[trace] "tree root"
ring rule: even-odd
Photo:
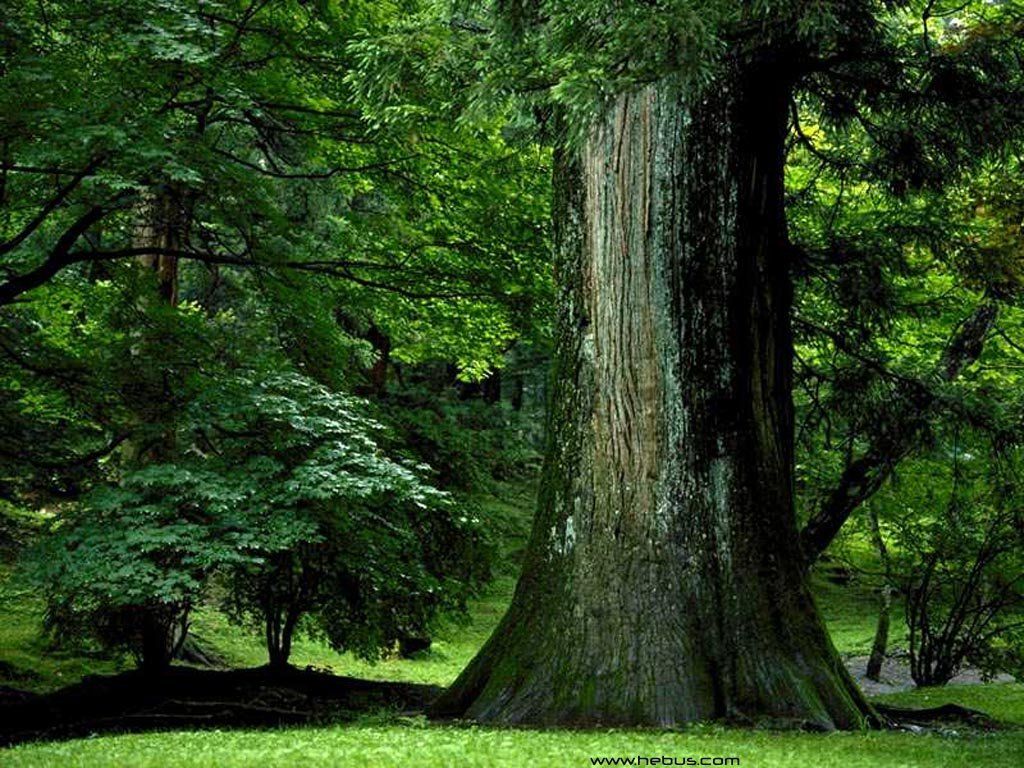
[[[981,730],[998,730],[1004,726],[986,713],[953,704],[945,704],[937,707],[921,709],[898,707],[879,704],[875,704],[873,709],[883,718],[891,728],[918,731],[941,724],[960,724]]]

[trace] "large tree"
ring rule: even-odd
[[[940,38],[928,27],[940,4],[846,2],[822,3],[707,3],[665,2],[502,3],[499,57],[510,49],[546,62],[560,133],[555,183],[556,268],[560,291],[549,451],[530,548],[511,608],[492,638],[436,707],[439,713],[496,722],[673,724],[708,718],[759,720],[824,728],[859,728],[875,718],[843,668],[817,614],[806,583],[794,509],[792,279],[802,255],[787,238],[784,174],[789,118],[803,102],[849,132],[862,125],[872,140],[854,162],[861,183],[882,183],[894,194],[943,183],[974,158],[1006,142],[1017,107],[1008,95],[1020,80],[1010,61],[1021,28],[1012,8],[970,7],[964,26]],[[587,81],[597,81],[601,106],[589,110],[574,101]],[[589,68],[577,68],[584,49]]]

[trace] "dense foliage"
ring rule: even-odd
[[[20,508],[45,507],[52,534],[37,550],[35,573],[49,599],[48,624],[63,640],[87,635],[160,668],[183,643],[191,609],[212,600],[265,635],[272,660],[283,663],[295,628],[323,635],[336,647],[375,657],[406,637],[423,637],[437,614],[458,609],[489,572],[485,532],[468,501],[434,490],[433,482],[466,491],[472,474],[462,428],[406,430],[405,380],[419,378],[418,365],[445,370],[426,400],[491,374],[513,344],[544,348],[543,311],[547,303],[545,150],[531,142],[506,143],[500,117],[468,124],[449,118],[444,101],[456,73],[417,78],[419,106],[380,112],[367,83],[388,29],[404,19],[397,7],[363,4],[158,1],[138,3],[14,3],[4,14],[0,93],[0,379],[0,494]],[[443,26],[424,23],[422,44],[439,51],[449,35]],[[4,516],[12,546],[25,543],[14,512]],[[516,416],[498,409],[491,433]],[[453,412],[473,410],[456,398]]]
[[[127,646],[142,658],[142,632],[128,631],[131,616],[156,616],[166,640],[166,655],[153,661],[158,665],[168,662],[184,632],[167,636],[172,621],[187,627],[187,612],[207,595],[215,578],[223,579],[231,614],[266,629],[271,660],[283,664],[299,619],[313,613],[313,624],[337,648],[374,656],[405,635],[425,632],[438,609],[461,607],[468,591],[487,575],[478,521],[467,517],[451,498],[423,483],[419,476],[426,467],[409,467],[385,457],[373,436],[383,428],[360,413],[366,403],[330,392],[303,377],[292,375],[261,381],[238,379],[229,387],[206,392],[191,408],[184,428],[195,433],[190,455],[172,464],[148,464],[92,491],[57,528],[40,553],[37,575],[50,603],[49,625],[60,634],[97,632],[106,645]]]

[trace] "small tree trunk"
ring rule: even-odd
[[[522,373],[518,373],[513,377],[512,384],[512,390],[510,396],[510,404],[513,410],[517,412],[522,410],[524,401],[525,387],[525,381]]]
[[[866,677],[877,682],[880,678],[882,667],[886,657],[890,623],[891,603],[891,588],[887,585],[881,588],[879,614],[872,648],[866,668]]]
[[[265,631],[266,643],[268,655],[268,662],[270,666],[276,668],[285,666],[287,662],[287,658],[283,656],[281,624],[282,625],[280,613],[275,608],[267,612]]]
[[[794,513],[789,254],[783,210],[783,163],[789,92],[785,77],[766,66],[756,73],[732,73],[692,99],[666,81],[617,98],[578,154],[561,151],[556,164],[555,238],[559,304],[547,458],[530,547],[511,607],[491,639],[436,706],[435,713],[501,723],[670,725],[717,718],[829,729],[863,727],[870,709],[843,667],[816,612],[802,568]]]
[[[390,363],[391,339],[375,325],[370,325],[367,337],[377,354],[377,358],[369,370],[368,374],[370,393],[377,397],[383,397],[387,392],[387,380]]]
[[[188,624],[187,620],[188,609],[184,607],[176,609],[168,606],[159,608],[153,607],[143,609],[141,617],[141,633],[138,666],[145,674],[156,675],[165,672],[179,651],[187,633]]]
[[[288,612],[282,629],[280,647],[280,666],[287,666],[289,661],[295,629],[300,615],[299,610],[293,606]]]
[[[500,403],[501,399],[502,385],[502,376],[500,370],[494,370],[481,382],[481,392],[483,399],[487,404],[494,405]]]
[[[872,537],[879,555],[883,568],[883,583],[880,591],[879,612],[874,639],[870,656],[867,664],[866,675],[869,679],[879,681],[883,664],[886,657],[889,633],[892,596],[891,575],[891,566],[887,548],[881,534],[877,512],[874,507],[869,505],[869,515]]]

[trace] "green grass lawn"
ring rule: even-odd
[[[624,730],[556,731],[448,727],[415,720],[407,722],[361,722],[352,725],[259,731],[203,731],[151,733],[19,746],[0,753],[0,764],[10,768],[120,766],[144,768],[164,766],[232,768],[236,766],[375,766],[422,766],[426,768],[458,766],[589,766],[593,757],[739,757],[741,766],[772,768],[889,768],[937,766],[984,768],[1019,768],[1024,752],[1024,730],[982,734],[845,733],[832,735],[754,731],[702,726],[671,732]],[[984,701],[1001,703],[996,707],[1004,716],[1011,713],[1024,725],[1024,692],[1019,684],[989,687]],[[944,690],[942,700],[959,700],[966,689]],[[903,704],[925,703],[917,693],[900,696]]]
[[[879,700],[904,706],[926,707],[951,702],[982,710],[1017,728],[991,733],[880,733],[828,735],[760,732],[704,726],[669,732],[609,730],[579,731],[545,731],[449,727],[382,714],[346,725],[268,730],[162,732],[26,745],[0,751],[0,766],[204,766],[505,766],[590,766],[592,757],[739,757],[743,766],[781,766],[898,768],[902,766],[968,766],[975,768],[1024,765],[1024,684],[1004,684],[921,690],[883,697]],[[390,659],[371,664],[307,639],[297,641],[292,662],[368,678],[446,684],[456,676],[488,636],[506,608],[514,586],[514,560],[524,540],[515,530],[515,518],[528,515],[532,497],[528,488],[512,486],[501,502],[488,502],[491,516],[509,526],[502,567],[487,591],[471,604],[468,623],[446,625],[435,637],[432,650],[415,659]],[[0,682],[44,691],[71,682],[86,673],[117,671],[125,662],[51,652],[38,634],[41,604],[31,593],[0,583],[0,660],[25,676]],[[814,584],[820,607],[839,650],[846,653],[866,653],[874,630],[876,602],[870,590],[856,582],[842,587],[816,578]],[[193,630],[199,639],[233,665],[250,666],[266,663],[260,639],[229,624],[221,613],[208,607],[195,615]]]

